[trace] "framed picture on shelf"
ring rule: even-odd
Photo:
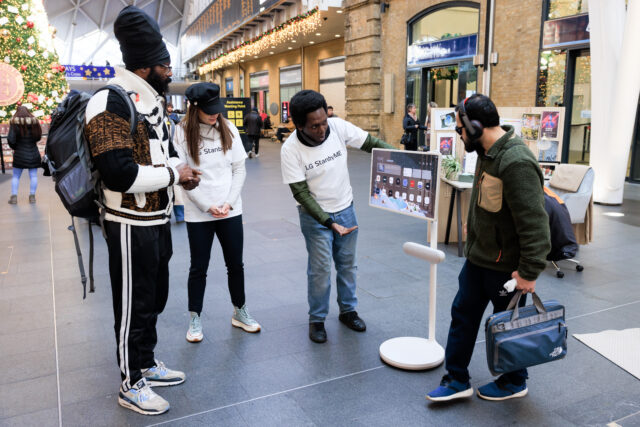
[[[455,113],[454,109],[440,109],[434,112],[434,117],[436,128],[435,130],[454,130],[456,123]]]
[[[540,114],[523,114],[522,119],[522,126],[521,130],[523,139],[530,140],[534,140],[534,141],[539,139],[540,119]]]
[[[546,140],[544,139],[537,142],[537,150],[538,154],[537,157],[539,162],[559,162],[559,141]]]
[[[540,125],[541,134],[543,139],[556,139],[558,135],[559,112],[555,111],[546,111],[542,113]]]
[[[442,155],[455,155],[455,148],[456,134],[451,132],[438,132],[437,138],[439,150]]]

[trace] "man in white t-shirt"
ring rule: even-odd
[[[310,90],[303,90],[294,95],[290,102],[291,116],[296,129],[286,140],[281,151],[281,164],[284,183],[289,185],[298,204],[301,230],[305,238],[308,255],[308,270],[309,336],[312,341],[323,344],[327,339],[324,322],[329,310],[331,260],[335,262],[338,300],[340,311],[339,320],[354,331],[363,332],[367,327],[355,310],[357,305],[356,290],[356,258],[357,222],[353,205],[353,198],[347,165],[347,145],[370,153],[373,148],[394,148],[354,125],[339,118],[328,119],[326,101],[320,93]]]

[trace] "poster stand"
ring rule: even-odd
[[[390,339],[382,343],[379,348],[379,355],[384,362],[397,368],[409,370],[423,370],[439,366],[444,361],[444,348],[435,341],[437,264],[445,260],[445,253],[437,249],[438,229],[437,217],[440,181],[440,154],[436,152],[419,153],[391,150],[373,149],[371,164],[370,206],[427,220],[430,228],[428,232],[430,247],[409,241],[403,244],[403,252],[421,259],[430,262],[428,338],[416,337],[399,337]]]

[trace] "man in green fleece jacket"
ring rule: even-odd
[[[445,366],[448,372],[443,378],[439,387],[427,394],[427,399],[434,401],[447,401],[471,396],[473,392],[468,369],[483,314],[490,300],[495,312],[504,311],[513,295],[502,287],[511,277],[517,281],[516,288],[526,295],[521,300],[521,306],[525,303],[527,292],[534,292],[537,277],[546,268],[546,256],[551,249],[548,217],[544,208],[543,177],[535,157],[510,126],[500,126],[498,112],[493,102],[484,95],[476,94],[462,101],[456,108],[456,130],[461,136],[467,152],[477,151],[478,158],[467,223],[468,234],[465,249],[466,261],[459,275],[459,290],[453,302],[451,312],[452,317],[445,354]],[[483,399],[496,401],[526,396],[528,390],[526,385],[527,371],[523,369],[502,375],[495,381],[478,388],[477,395]]]
[[[291,116],[296,129],[287,139],[281,148],[281,165],[284,184],[288,184],[298,205],[301,230],[304,236],[308,253],[308,268],[309,338],[316,343],[324,343],[327,339],[324,322],[329,310],[331,262],[335,262],[338,300],[340,311],[339,320],[348,327],[359,332],[365,331],[366,326],[355,310],[357,305],[356,290],[356,255],[357,225],[347,164],[347,145],[370,153],[373,148],[394,148],[354,125],[337,117],[328,118],[326,101],[320,93],[310,90],[303,90],[294,95],[290,102]]]

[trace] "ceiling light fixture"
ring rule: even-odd
[[[313,41],[308,42],[311,44],[312,44],[316,43]]]
[[[340,34],[336,34],[335,37],[338,38],[342,36]]]
[[[341,14],[344,12],[341,10],[337,10],[336,13]]]
[[[316,36],[321,36],[321,33],[315,33]]]

